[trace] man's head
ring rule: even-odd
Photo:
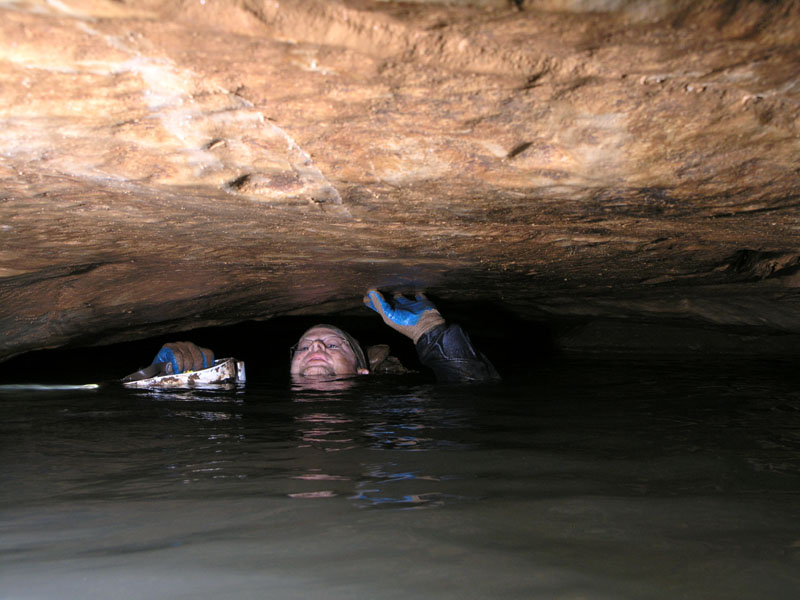
[[[318,324],[306,331],[293,349],[290,371],[293,375],[317,377],[331,377],[344,376],[368,373],[368,366],[362,349],[354,338],[340,329],[330,325]]]

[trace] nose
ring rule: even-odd
[[[309,347],[309,351],[319,351],[326,350],[327,348],[323,341],[319,339],[314,339],[311,343]]]

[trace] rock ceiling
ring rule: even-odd
[[[367,286],[393,290],[424,288],[444,302],[490,304],[521,318],[602,318],[759,328],[763,332],[800,334],[800,13],[799,2],[606,2],[615,12],[568,11],[576,2],[401,3],[340,0],[50,0],[0,3],[0,359],[41,348],[110,342],[288,314],[322,314],[357,309]]]

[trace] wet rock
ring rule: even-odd
[[[800,333],[798,289],[798,127],[800,123],[800,9],[797,2],[523,2],[405,3],[317,0],[277,3],[266,0],[142,1],[64,0],[58,3],[6,2],[0,10],[0,358],[46,347],[106,343],[284,314],[321,314],[361,310],[362,291],[371,285],[393,290],[424,288],[449,306],[488,303],[519,318],[677,320],[702,327],[756,327],[766,335]]]
[[[388,374],[407,374],[409,371],[396,356],[390,355],[390,347],[385,344],[380,344],[367,347],[367,353],[371,373]]]

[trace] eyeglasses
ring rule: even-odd
[[[307,352],[315,342],[320,342],[328,350],[339,350],[345,347],[349,347],[349,343],[345,340],[339,337],[329,336],[331,337],[312,339],[304,339],[289,348],[290,354],[290,359],[292,359],[296,352]]]

